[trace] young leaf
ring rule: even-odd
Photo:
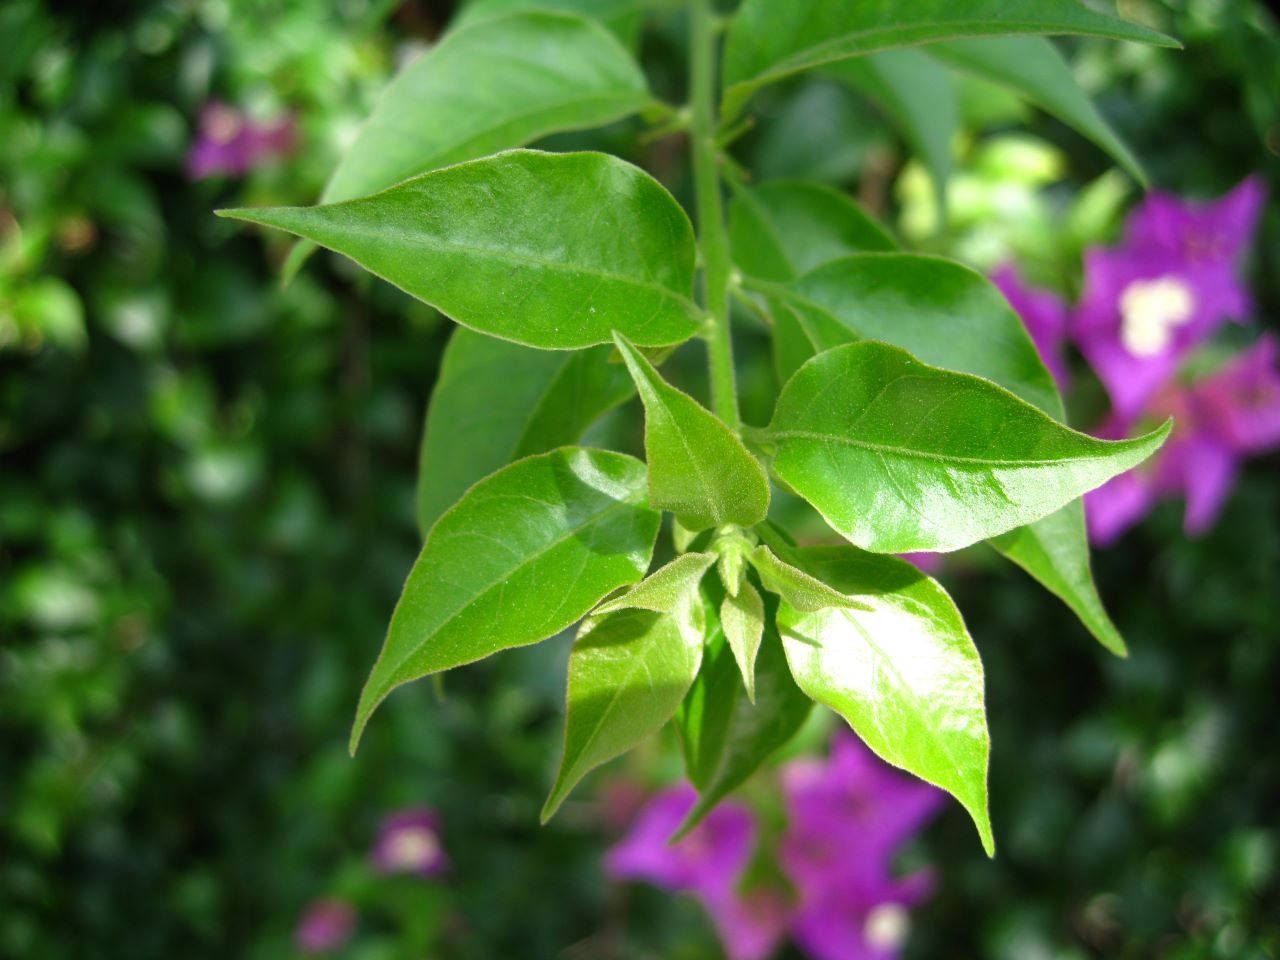
[[[898,247],[886,230],[845,194],[825,184],[805,181],[777,181],[736,190],[728,213],[732,262],[747,275],[778,282],[793,280],[827,262],[854,252],[893,251]]]
[[[952,172],[952,143],[959,127],[959,111],[951,78],[946,70],[919,50],[901,49],[841,61],[826,68],[828,74],[860,91],[877,104],[923,164],[934,182],[941,219],[945,220],[948,183]]]
[[[717,559],[715,553],[686,553],[673,560],[619,596],[606,601],[592,612],[597,617],[623,609],[642,609],[665,614],[679,614],[688,607],[698,604],[698,586],[704,574]]]
[[[703,646],[703,632],[689,630],[678,623],[678,616],[639,609],[623,609],[584,621],[569,660],[565,745],[559,772],[542,812],[542,822],[549,820],[575,785],[593,768],[629,750],[663,726],[674,715],[698,672]],[[690,604],[686,613],[696,613],[701,628],[702,603]]]
[[[574,349],[607,342],[616,328],[644,347],[679,343],[695,333],[703,315],[690,299],[694,266],[694,237],[688,217],[668,192],[648,174],[616,158],[596,153],[555,154],[517,150],[433,171],[366,198],[313,208],[266,208],[219,211],[221,215],[284,229],[333,249],[469,327],[494,336],[545,349]]]
[[[955,550],[1041,518],[1150,456],[1168,436],[1170,424],[1134,441],[1102,441],[1069,429],[990,381],[926,365],[901,349],[869,340],[833,349],[810,360],[783,389],[769,430],[777,451],[772,467],[781,479],[818,509],[832,527],[860,548],[885,553]]]
[[[564,448],[516,462],[475,485],[432,527],[393,614],[384,647],[361,694],[351,739],[353,753],[371,713],[396,686],[424,676],[474,661],[505,649],[536,643],[571,625],[613,590],[640,580],[649,564],[661,517],[646,506],[644,464],[623,454],[579,448]]]
[[[1012,90],[1083,134],[1109,154],[1142,185],[1146,183],[1145,175],[1137,159],[1100,114],[1076,81],[1068,64],[1051,41],[1040,37],[1004,37],[952,41],[931,45],[927,51],[944,63]]]
[[[797,567],[778,558],[768,546],[760,545],[752,552],[751,561],[766,589],[782,598],[792,607],[804,612],[814,612],[832,607],[849,608],[860,606],[860,602],[844,595]]]
[[[705,607],[707,622],[707,639],[700,671],[676,714],[675,722],[680,738],[688,780],[700,791],[710,784],[721,762],[726,747],[735,706],[744,691],[738,667],[723,635],[713,604],[707,603]]]
[[[724,59],[724,115],[731,120],[755,90],[793,74],[830,63],[883,50],[975,36],[1076,34],[1173,46],[1177,43],[1151,29],[1091,10],[1076,0],[1020,0],[1015,5],[1001,0],[913,0],[908,5],[894,0],[793,0],[782,4],[772,0],[744,0],[729,28]]]
[[[729,524],[752,526],[766,516],[770,493],[765,470],[727,426],[687,395],[666,383],[652,366],[622,335],[614,337],[635,383],[645,409],[645,446],[649,469],[650,501],[653,507],[673,512],[687,530],[699,530]]]
[[[576,442],[598,417],[633,394],[634,388],[623,366],[607,362],[613,347],[602,346],[579,352],[554,352],[535,350],[459,328],[451,335],[428,408],[420,454],[417,493],[419,526],[424,536],[436,519],[475,482],[516,459]]]
[[[925,362],[990,379],[1058,420],[1064,420],[1064,408],[1056,387],[1021,322],[994,285],[966,267],[940,258],[896,254],[847,257],[812,272],[787,287],[789,315],[801,317],[813,340],[824,350],[854,337],[883,340],[908,350]],[[1069,606],[1103,645],[1122,655],[1125,644],[1106,613],[1091,575],[1082,506],[1076,502],[1034,523],[992,540],[993,547],[1022,567]]]
[[[868,601],[868,609],[827,609],[806,614],[782,602],[777,617],[784,650],[796,683],[809,696],[839,713],[878,756],[953,794],[971,814],[988,855],[994,854],[986,787],[989,750],[982,663],[960,615],[946,591],[907,562],[868,554],[848,547],[817,547],[798,551],[804,567],[839,591],[855,594]]]
[[[739,683],[735,663],[727,650],[710,648],[691,697],[703,683],[708,693],[701,715],[713,724],[712,736],[705,739],[698,779],[693,781],[701,796],[681,827],[677,837],[692,829],[726,796],[741,785],[800,730],[811,712],[812,701],[797,685],[790,673],[777,632],[771,625],[765,632],[756,667],[756,702],[749,704]]]
[[[749,581],[744,579],[739,583],[737,593],[726,593],[720,612],[720,622],[729,647],[740,670],[748,700],[754,704],[756,700],[755,687],[755,676],[756,662],[764,630],[764,618],[765,612],[762,598]]]

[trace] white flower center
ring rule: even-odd
[[[1125,348],[1136,357],[1149,357],[1161,354],[1170,344],[1175,328],[1189,321],[1194,313],[1195,301],[1192,291],[1186,283],[1175,276],[1165,276],[1152,280],[1140,280],[1130,283],[1120,295],[1120,307],[1122,318],[1120,337]]]
[[[878,906],[870,911],[864,925],[864,938],[867,945],[878,950],[891,951],[900,948],[905,941],[910,928],[910,919],[907,910],[899,904],[887,903]]]
[[[387,858],[390,865],[394,868],[404,870],[420,869],[429,865],[437,856],[440,849],[438,841],[433,831],[424,827],[398,830],[390,841]]]

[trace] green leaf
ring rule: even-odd
[[[1097,640],[1105,647],[1119,656],[1127,656],[1126,644],[1103,605],[1091,572],[1083,504],[1077,501],[1028,526],[1020,527],[988,541],[996,550],[1018,565],[1068,606]]]
[[[643,72],[615,36],[598,23],[576,16],[545,12],[497,11],[498,4],[484,3],[468,9],[470,25],[453,28],[441,40],[402,69],[383,92],[375,108],[333,172],[321,196],[321,203],[333,203],[369,195],[421,173],[529,143],[554,132],[600,126],[637,112],[652,102]],[[293,276],[315,246],[303,242],[290,254],[284,276]]]
[[[475,482],[516,459],[576,442],[598,417],[633,394],[633,385],[623,365],[608,362],[613,347],[602,346],[579,352],[538,351],[460,328],[455,331],[445,352],[428,409],[420,454],[417,499],[420,530],[425,534],[438,517]]]
[[[1061,422],[1065,411],[1056,387],[1018,316],[991,282],[959,264],[936,258],[899,254],[854,256],[831,262],[781,290],[793,327],[803,327],[819,349],[826,349],[854,338],[880,339],[906,349],[925,362],[992,380]],[[1082,506],[1076,502],[1026,527],[995,538],[992,545],[1064,601],[1103,645],[1122,655],[1124,643],[1105,611],[1090,570]],[[792,354],[798,357],[803,349],[795,346]]]
[[[824,184],[804,181],[775,181],[751,189],[738,188],[729,211],[730,242],[734,264],[747,275],[770,281],[784,282],[793,280],[826,262],[851,253],[867,251],[892,251],[898,247],[888,233],[845,194]],[[795,316],[794,308],[775,297],[765,297],[772,324],[771,334],[775,370],[781,385],[816,351]]]
[[[508,648],[536,643],[568,627],[615,589],[640,580],[649,564],[661,517],[645,504],[645,470],[639,461],[621,454],[580,448],[565,448],[516,462],[475,485],[433,526],[396,607],[384,646],[361,695],[350,745],[353,753],[371,713],[395,687],[420,677],[466,664]]]
[[[700,671],[675,716],[675,725],[679,733],[688,779],[700,791],[709,783],[721,761],[726,744],[734,706],[743,690],[739,672],[720,625],[715,605],[705,599],[704,610],[707,637]]]
[[[770,495],[766,471],[725,424],[684,393],[666,383],[648,361],[622,335],[615,338],[645,408],[645,446],[649,469],[650,503],[656,508],[673,512],[688,531],[731,524],[749,527],[766,517]]]
[[[827,73],[860,91],[876,103],[900,133],[913,153],[921,160],[934,182],[941,222],[945,222],[948,183],[953,169],[952,144],[959,126],[959,112],[954,89],[948,72],[922,52],[911,49],[901,49],[841,61],[827,68]]]
[[[846,596],[792,564],[779,559],[768,546],[760,545],[751,554],[751,562],[766,589],[778,595],[794,608],[806,612],[814,612],[832,607],[843,608],[859,607],[860,602]]]
[[[899,346],[929,363],[990,379],[1053,416],[1061,417],[1061,402],[1054,384],[1022,322],[992,283],[966,266],[942,258],[898,253],[852,255],[830,262],[790,284],[779,293],[799,312],[820,351],[858,339],[876,339]]]
[[[990,381],[933,367],[890,345],[868,341],[836,348],[811,359],[783,389],[769,431],[777,451],[772,467],[784,482],[817,508],[831,526],[858,547],[884,553],[954,550],[1044,517],[1150,456],[1168,436],[1170,423],[1140,439],[1109,442],[1074,432]]]
[[[850,253],[895,250],[897,245],[885,229],[842,192],[824,184],[805,181],[775,181],[735,191],[729,212],[729,231],[733,262],[744,273],[767,280],[782,282],[793,280],[827,262]]]
[[[636,112],[652,102],[643,72],[619,41],[599,24],[583,17],[545,12],[521,12],[493,18],[479,18],[471,25],[457,28],[403,69],[390,84],[326,186],[321,202],[329,203],[365,196],[422,173],[522,145],[554,132],[602,125]]]
[[[705,573],[718,558],[715,553],[686,553],[673,560],[619,596],[606,601],[593,611],[594,617],[625,609],[643,609],[658,613],[677,614],[698,602],[698,586]]]
[[[698,673],[703,647],[702,603],[693,603],[683,613],[697,619],[689,628],[678,622],[679,616],[640,609],[626,609],[588,619],[582,626],[570,655],[564,752],[559,772],[542,812],[542,822],[549,820],[575,785],[593,768],[628,751],[672,719]]]
[[[777,617],[784,650],[797,684],[807,695],[839,713],[878,756],[953,794],[971,814],[988,855],[994,855],[994,842],[988,811],[987,778],[989,741],[984,705],[983,671],[979,655],[952,600],[938,584],[904,561],[867,554],[849,547],[815,547],[798,551],[803,566],[835,589],[867,600],[868,608],[859,610],[831,608],[806,614],[782,603]]]
[[[1128,148],[1098,112],[1090,99],[1078,85],[1068,64],[1051,41],[1038,37],[1007,37],[951,41],[930,46],[927,51],[944,63],[1012,90],[1075,129],[1107,152],[1141,184],[1145,185],[1146,178],[1140,164]]]
[[[644,347],[681,343],[697,331],[703,315],[691,300],[695,242],[688,217],[668,192],[648,174],[616,158],[596,153],[555,154],[516,150],[430,172],[369,197],[326,206],[266,208],[219,211],[221,215],[284,229],[333,249],[468,327],[501,338],[545,349],[573,349],[608,342],[616,328]]]
[[[462,8],[451,23],[451,30],[459,30],[462,26],[509,12],[539,10],[574,13],[601,21],[622,39],[632,38],[645,12],[671,5],[671,0],[475,0]]]
[[[1009,35],[1076,34],[1175,46],[1176,42],[1148,28],[1091,10],[1075,0],[970,0],[961,4],[950,0],[913,0],[908,5],[894,0],[793,0],[783,3],[772,0],[744,0],[729,28],[723,67],[725,93],[723,114],[731,120],[756,89],[796,73],[830,63],[883,50],[969,37]]]
[[[763,635],[765,610],[762,599],[750,582],[744,579],[739,583],[737,593],[728,592],[721,606],[720,615],[721,626],[732,654],[739,667],[747,696],[750,702],[755,703],[755,673],[757,656]]]
[[[725,646],[709,648],[697,682],[686,705],[697,695],[700,684],[706,693],[697,715],[705,719],[707,736],[701,737],[702,752],[696,756],[700,762],[697,779],[690,778],[701,795],[679,830],[677,838],[693,828],[725,797],[740,786],[772,756],[798,733],[812,710],[812,701],[797,685],[790,673],[776,629],[771,624],[764,634],[756,667],[756,700],[753,706],[744,696],[734,659]],[[681,729],[693,729],[687,718]]]

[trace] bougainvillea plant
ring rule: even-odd
[[[1092,107],[1046,34],[1072,34],[1169,45],[1167,37],[1069,0],[912,0],[747,0],[725,17],[707,0],[687,3],[689,104],[681,109],[656,102],[630,49],[644,5],[628,0],[479,0],[466,6],[446,36],[396,77],[314,207],[228,210],[224,214],[301,236],[286,268],[295,271],[315,244],[340,253],[458,322],[427,416],[419,506],[425,538],[356,711],[352,750],[377,706],[399,685],[579,627],[569,661],[564,756],[542,816],[550,817],[585,774],[675,720],[698,797],[684,821],[688,830],[799,729],[813,700],[838,712],[877,756],[951,793],[971,814],[987,852],[995,850],[987,803],[988,738],[982,664],[958,610],[940,585],[894,554],[954,551],[984,540],[1062,599],[1108,649],[1124,652],[1091,578],[1080,497],[1153,454],[1171,425],[1134,439],[1103,441],[1068,428],[1057,386],[1018,317],[990,282],[956,262],[906,253],[847,197],[819,183],[750,183],[728,151],[757,90],[807,71],[825,70],[882,100],[889,112],[929,96],[928,84],[956,69],[998,81],[1074,126],[1133,170],[1133,161]],[[520,149],[549,133],[602,126],[631,115],[688,137],[694,185],[694,220],[649,173],[611,154]],[[767,318],[782,388],[767,426],[741,422],[730,323],[736,305]],[[577,444],[592,421],[636,392],[643,404],[645,461]],[[774,489],[806,500],[841,545],[802,546],[768,517]],[[707,348],[711,410],[671,384],[658,368],[677,346],[695,339]],[[670,514],[675,559],[650,571],[664,513]]]

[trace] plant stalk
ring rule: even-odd
[[[712,402],[715,413],[732,429],[738,430],[740,421],[731,334],[729,300],[730,261],[718,166],[716,99],[716,51],[717,19],[709,0],[690,0],[690,99],[691,121],[690,138],[700,247],[703,259],[702,302],[710,317],[704,337],[707,341]]]

